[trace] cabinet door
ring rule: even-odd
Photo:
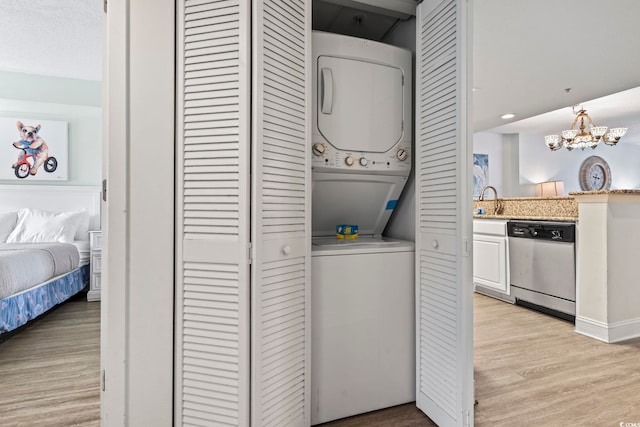
[[[253,2],[253,87],[252,92],[253,120],[252,145],[252,246],[253,255],[251,282],[252,301],[251,343],[252,364],[251,387],[251,424],[256,427],[305,426],[310,425],[310,286],[311,214],[310,210],[311,176],[311,132],[311,0],[262,0]]]
[[[473,248],[473,279],[474,283],[488,287],[504,293],[508,294],[507,263],[506,238],[481,235],[474,235]]]
[[[441,427],[473,425],[473,341],[472,302],[472,263],[469,254],[472,234],[471,153],[471,131],[468,125],[470,105],[470,11],[469,0],[425,0],[418,6],[417,29],[416,114],[416,235],[417,388],[417,406]]]

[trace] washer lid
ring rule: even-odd
[[[312,239],[312,253],[315,255],[353,254],[389,252],[396,252],[415,251],[415,246],[413,242],[406,241],[378,236],[377,237],[369,236],[365,236],[352,240],[348,240],[338,239],[334,237],[317,237]]]
[[[360,235],[381,235],[386,225],[407,180],[407,177],[397,176],[352,174],[314,173],[312,177],[312,236],[336,236],[336,225],[345,224],[358,225]]]
[[[400,140],[403,134],[404,93],[403,89],[404,81],[403,71],[399,68],[361,60],[327,56],[319,56],[317,63],[317,88],[318,92],[316,109],[318,130],[329,143],[337,149],[355,152],[368,152],[385,153],[394,147]]]

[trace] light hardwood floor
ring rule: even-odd
[[[100,408],[99,376],[100,362],[100,303],[75,300],[64,304],[39,320],[20,331],[0,345],[0,427],[21,426],[27,427],[50,426],[100,426]]]
[[[475,396],[478,402],[475,412],[475,425],[480,427],[509,426],[618,426],[622,423],[640,423],[640,339],[621,344],[606,344],[574,333],[572,324],[543,314],[477,294],[474,298],[474,350]],[[326,424],[322,427],[399,427],[436,426],[416,409],[413,403]]]
[[[475,420],[476,426],[618,426],[622,423],[640,423],[640,340],[610,345],[576,334],[570,323],[476,294],[474,319],[475,329],[475,378],[477,405]],[[75,301],[67,304],[0,345],[0,426],[99,426],[99,303]],[[435,425],[411,404],[324,424],[328,427],[427,427]]]

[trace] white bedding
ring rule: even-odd
[[[0,243],[0,299],[22,291],[57,276],[73,270],[79,266],[80,257],[78,249],[75,245],[66,243]]]
[[[79,255],[79,266],[83,266],[90,263],[90,242],[87,240],[76,240],[71,243],[77,248]]]

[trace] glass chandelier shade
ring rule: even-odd
[[[609,129],[605,126],[596,126],[583,108],[576,112],[574,107],[574,112],[576,116],[572,124],[570,129],[561,131],[561,135],[549,135],[545,136],[545,143],[553,152],[563,147],[570,151],[576,148],[583,150],[587,148],[595,149],[601,141],[608,145],[615,146],[621,138],[627,132],[627,128],[613,128]],[[590,129],[587,132],[587,123]],[[579,121],[578,129],[575,128]]]

